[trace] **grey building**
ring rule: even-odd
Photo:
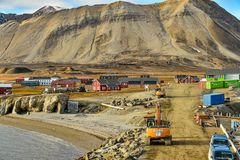
[[[156,85],[158,82],[158,78],[150,77],[142,77],[138,78],[120,78],[119,81],[121,84],[126,83],[129,85]]]

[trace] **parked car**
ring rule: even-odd
[[[230,149],[230,145],[227,137],[225,136],[227,135],[219,134],[213,134],[211,138],[209,150],[208,157],[209,160],[233,160],[234,158],[234,157]]]
[[[225,145],[217,145],[210,147],[208,156],[208,160],[234,160],[234,157],[229,147]]]
[[[225,146],[230,147],[230,145],[228,139],[225,135],[221,134],[215,134],[213,135],[212,135],[210,143],[210,148],[213,146]]]

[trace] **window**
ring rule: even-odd
[[[226,145],[228,145],[228,140],[215,139],[213,142],[213,144]]]
[[[129,81],[129,84],[141,84],[141,81]]]
[[[231,152],[222,151],[219,151],[215,152],[215,159],[220,159],[218,160],[223,159],[232,159],[233,157]]]
[[[144,81],[144,84],[156,84],[158,82],[154,81]]]

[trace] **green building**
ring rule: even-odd
[[[37,81],[24,81],[20,83],[22,84],[20,85],[24,86],[35,87],[33,86],[38,86],[41,84]]]

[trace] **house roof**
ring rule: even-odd
[[[89,81],[85,82],[85,85],[92,85],[93,83],[93,81],[91,80],[87,80]]]
[[[72,78],[65,79],[71,81],[80,82],[81,80],[75,77],[70,77]]]
[[[129,76],[119,75],[107,75],[105,76],[100,76],[99,80],[100,79],[117,79],[122,78],[126,78]]]
[[[186,78],[188,76],[186,75],[176,75],[175,78]]]
[[[206,72],[206,75],[216,75],[231,74],[240,74],[240,68],[234,68],[236,69],[232,68],[234,69],[225,69],[219,70],[215,69],[209,70]]]
[[[114,79],[100,79],[98,80],[100,84],[105,85],[107,85],[109,87],[118,87],[116,86],[120,85],[118,80]]]
[[[158,81],[158,78],[151,77],[147,78],[149,77],[143,77],[141,78],[123,78],[119,79],[120,84],[121,83],[123,82],[136,81],[141,81],[139,82],[146,81]]]
[[[3,88],[12,88],[12,85],[10,84],[0,84],[0,87]]]
[[[197,76],[189,75],[176,75],[175,78],[180,79],[186,78],[190,77],[196,80],[199,79]]]
[[[35,80],[38,79],[51,79],[51,77],[30,77],[29,79]]]
[[[61,79],[59,80],[53,81],[52,84],[63,84],[61,83],[68,84],[72,84],[76,82],[70,79]]]

